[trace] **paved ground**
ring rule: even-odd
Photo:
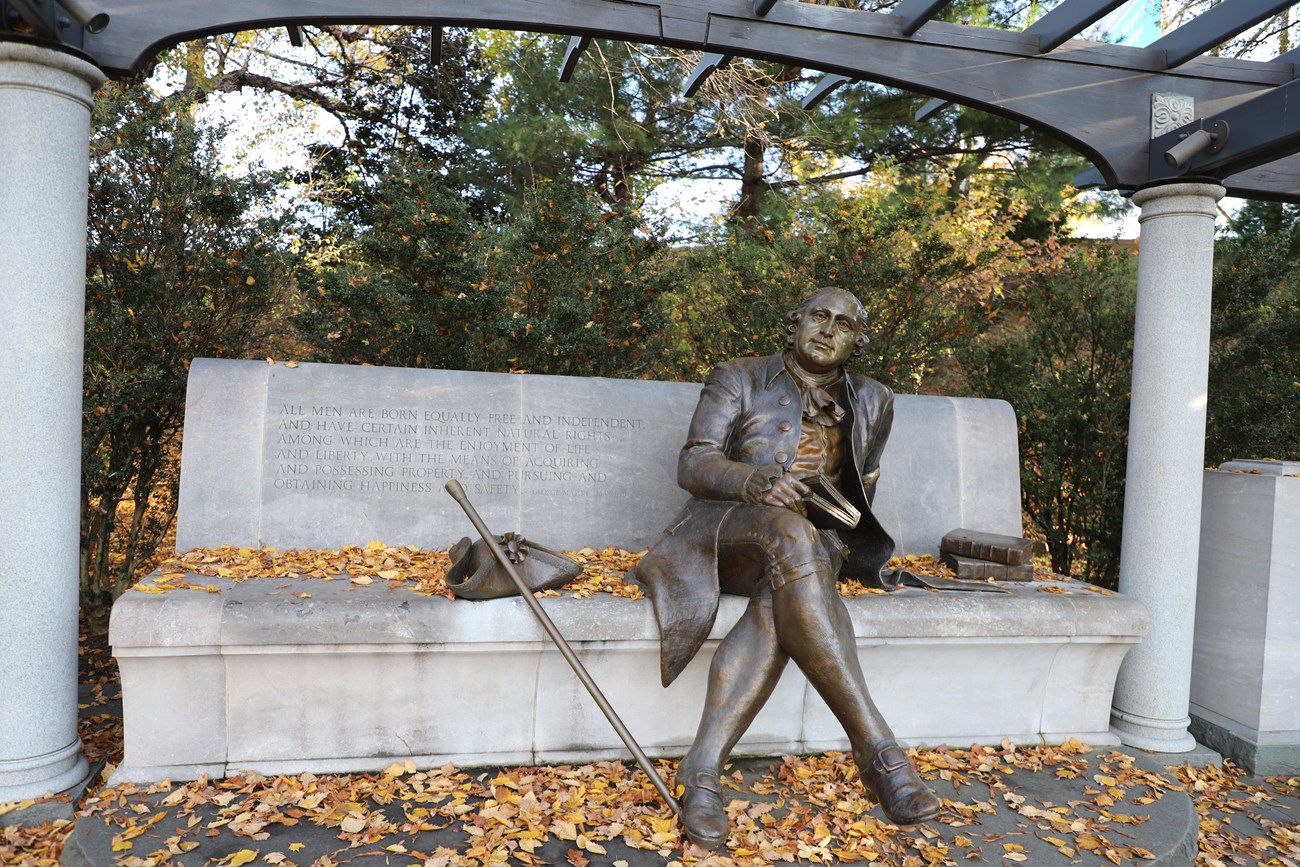
[[[1300,858],[1300,790],[1264,786],[1202,822],[1182,781],[1154,761],[1114,751],[1009,750],[920,752],[917,760],[946,804],[940,818],[923,826],[902,830],[886,823],[877,806],[863,799],[847,759],[839,756],[744,760],[733,764],[729,795],[733,830],[728,852],[713,856],[682,844],[675,822],[640,774],[617,762],[577,768],[415,771],[394,767],[388,774],[353,777],[246,778],[217,785],[198,784],[105,790],[86,804],[64,851],[64,865],[158,864],[164,852],[184,864],[444,865],[493,863],[655,865],[698,862],[753,864],[787,861],[834,863],[854,860],[903,865],[984,863],[1050,865],[1147,863],[1165,865],[1192,865],[1204,831],[1223,832],[1202,863],[1294,865]]]
[[[714,856],[684,844],[674,820],[641,772],[623,763],[534,768],[427,769],[394,765],[385,773],[343,776],[238,777],[227,780],[105,788],[96,783],[78,805],[57,799],[24,807],[0,804],[0,866],[38,867],[58,864],[133,867],[173,864],[233,867],[249,864],[327,867],[344,864],[443,867],[486,864],[655,865],[865,862],[916,867],[991,863],[1045,865],[1178,864],[1300,867],[1300,778],[1251,779],[1218,763],[1214,753],[1165,757],[1181,764],[1168,770],[1160,758],[1070,744],[1063,747],[924,750],[915,756],[918,766],[946,803],[937,820],[909,830],[892,826],[862,793],[849,757],[834,755],[738,760],[728,781],[732,832],[728,851]],[[90,648],[83,662],[81,736],[93,761],[120,758],[120,688],[106,650]]]

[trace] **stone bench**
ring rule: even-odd
[[[690,384],[318,365],[200,360],[190,370],[177,548],[221,545],[334,548],[373,540],[441,549],[472,530],[441,484],[459,477],[488,524],[561,547],[616,545],[638,551],[653,542],[686,497],[675,485],[675,461],[700,387]],[[221,592],[126,593],[114,607],[110,636],[124,682],[125,758],[114,779],[190,778],[247,769],[262,772],[371,770],[409,756],[424,764],[499,764],[623,757],[624,747],[520,600],[452,601],[395,588],[303,579],[236,582],[195,577]],[[1146,612],[1139,602],[1071,582],[1035,583],[1001,594],[937,593],[911,589],[847,600],[872,694],[900,736],[911,743],[1050,742],[1073,738],[1115,744],[1107,726],[1118,663],[1146,630]],[[876,510],[905,553],[935,553],[942,534],[959,526],[1017,535],[1021,532],[1015,418],[1002,401],[900,396],[878,491]],[[740,599],[724,598],[710,641],[670,689],[659,687],[658,635],[648,600],[545,598],[544,605],[650,755],[680,755],[694,736],[711,652],[745,607]],[[737,749],[754,754],[845,749],[842,729],[793,665]]]

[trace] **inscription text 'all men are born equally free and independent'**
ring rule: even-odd
[[[462,480],[473,495],[514,495],[526,481],[532,489],[552,483],[572,491],[573,486],[598,485],[610,480],[599,453],[646,426],[642,418],[551,413],[526,413],[374,406],[285,403],[272,409],[270,424],[273,439],[268,445],[267,475],[276,490],[337,491],[365,494],[425,494],[435,492],[448,479]]]

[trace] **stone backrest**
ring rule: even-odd
[[[374,541],[441,548],[474,531],[442,486],[448,479],[460,479],[488,525],[498,532],[516,529],[546,544],[567,548],[614,545],[638,551],[654,542],[687,496],[675,484],[676,463],[700,389],[698,384],[539,375],[198,359],[190,366],[176,547],[254,546],[331,548]],[[875,510],[903,553],[936,553],[941,535],[959,526],[1018,536],[1022,530],[1015,414],[1004,401],[899,395],[893,432],[883,458]]]

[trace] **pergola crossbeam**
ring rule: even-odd
[[[1295,48],[1280,55],[1276,58],[1276,62],[1285,63],[1290,63],[1297,67],[1295,73],[1296,77],[1300,77],[1300,48]]]
[[[1175,68],[1240,34],[1250,27],[1290,7],[1296,0],[1225,0],[1182,26],[1165,35],[1150,45],[1150,49],[1166,51],[1166,68]]]
[[[801,102],[801,107],[806,110],[816,107],[833,92],[840,87],[852,81],[851,77],[838,74],[827,74],[818,80],[810,92],[804,96]]]
[[[1127,2],[1129,0],[1065,0],[1023,30],[1027,33],[1039,36],[1039,52],[1046,53],[1058,47]]]
[[[686,98],[692,97],[699,90],[710,75],[717,71],[725,68],[733,59],[732,55],[717,53],[707,53],[699,61],[688,79],[683,92]]]
[[[915,33],[920,27],[933,18],[948,4],[949,0],[903,0],[894,9],[892,14],[900,19],[901,31],[906,37]]]
[[[590,47],[591,37],[585,36],[575,36],[570,39],[559,74],[559,80],[566,83],[570,82],[580,60],[584,52]]]
[[[914,118],[915,122],[924,122],[945,109],[953,105],[952,101],[939,98],[935,98],[928,101],[915,113]]]

